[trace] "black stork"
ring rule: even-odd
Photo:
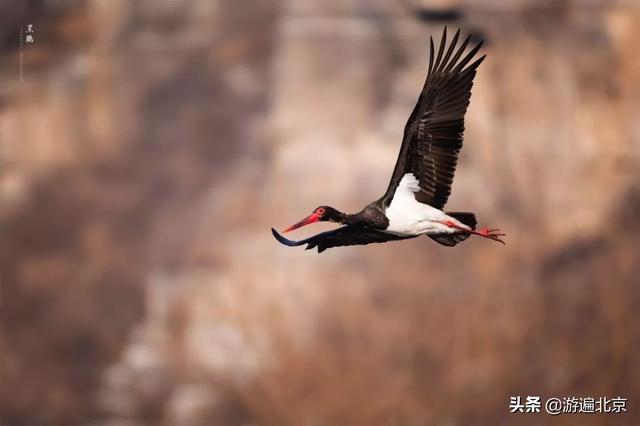
[[[345,226],[298,241],[293,241],[285,238],[272,228],[273,235],[281,243],[288,246],[307,245],[306,249],[317,247],[319,253],[331,247],[361,245],[413,238],[425,234],[442,245],[453,246],[465,240],[473,234],[505,244],[499,237],[506,235],[497,229],[484,228],[476,230],[476,218],[472,212],[443,212],[449,196],[459,153],[462,147],[464,127],[464,116],[470,101],[471,91],[476,72],[486,55],[471,63],[481,46],[481,41],[460,60],[470,40],[470,35],[458,47],[459,29],[446,49],[447,32],[445,27],[436,56],[432,37],[430,40],[430,56],[427,77],[415,107],[406,124],[400,152],[386,193],[379,199],[371,203],[355,214],[346,214],[328,206],[321,206],[315,209],[312,214],[283,231],[287,232],[318,221],[336,222]]]

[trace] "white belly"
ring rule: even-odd
[[[394,234],[401,235],[438,234],[460,232],[460,230],[446,225],[440,222],[450,221],[457,225],[466,229],[470,228],[442,211],[426,204],[423,204],[416,201],[414,193],[420,190],[418,182],[414,175],[409,173],[404,175],[395,191],[393,199],[385,213],[389,221],[389,225],[386,231]]]

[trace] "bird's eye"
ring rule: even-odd
[[[325,213],[325,209],[323,208],[318,208],[316,212],[321,215]]]

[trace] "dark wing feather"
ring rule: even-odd
[[[459,151],[462,147],[464,127],[464,116],[470,101],[471,91],[477,68],[486,56],[482,56],[474,62],[470,63],[482,45],[481,41],[460,60],[469,42],[470,35],[458,47],[459,29],[445,53],[447,32],[445,27],[437,55],[434,60],[434,40],[430,38],[430,57],[427,77],[417,103],[405,127],[403,141],[395,168],[387,192],[381,199],[383,207],[388,207],[400,181],[405,174],[412,173],[419,181],[420,191],[416,192],[416,200],[440,209],[444,207],[450,194]]]
[[[414,238],[414,236],[404,237],[391,234],[378,230],[356,225],[348,225],[333,230],[321,233],[303,240],[297,241],[289,240],[278,233],[275,229],[271,229],[274,237],[281,243],[288,246],[298,246],[307,244],[307,250],[317,247],[319,253],[329,248],[342,246],[361,245]]]

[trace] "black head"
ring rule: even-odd
[[[339,211],[329,206],[319,206],[314,210],[312,214],[286,229],[282,232],[288,232],[309,224],[316,222],[323,221],[327,221],[341,223],[343,222],[345,215]]]
[[[319,221],[341,222],[344,217],[343,213],[332,207],[328,206],[319,206],[314,210],[314,214],[317,214],[319,217]]]

